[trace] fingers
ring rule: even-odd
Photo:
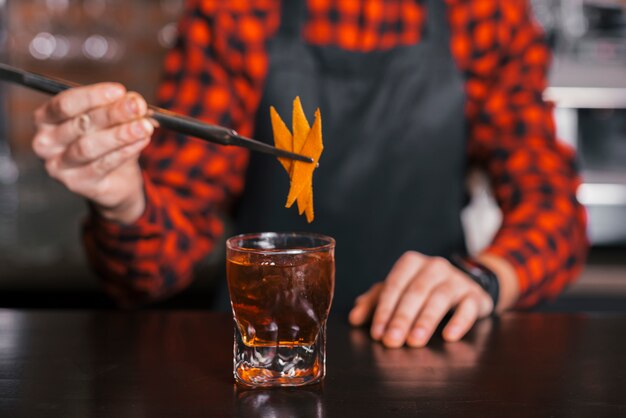
[[[407,339],[407,343],[411,346],[416,347],[423,347],[429,341],[438,325],[454,304],[456,304],[458,298],[456,288],[447,283],[437,287],[433,291],[429,296],[410,333]]]
[[[49,175],[64,184],[72,192],[93,199],[106,194],[108,185],[102,181],[108,174],[117,169],[127,162],[137,158],[142,149],[146,147],[150,141],[149,137],[120,148],[103,156],[85,165],[79,166],[69,169],[61,166],[59,157],[46,161],[46,168]]]
[[[402,293],[418,271],[420,270],[426,259],[426,257],[416,252],[406,252],[395,264],[384,283],[383,288],[379,297],[379,302],[374,314],[371,331],[371,335],[373,339],[377,340],[381,339],[385,331],[387,324],[394,312]]]
[[[479,317],[487,316],[491,312],[492,298],[473,281],[443,258],[426,256],[418,253],[409,252],[399,259],[382,287],[373,288],[358,299],[350,317],[351,324],[359,325],[365,321],[376,303],[371,332],[372,339],[381,340],[386,347],[400,347],[406,344],[415,347],[422,347],[426,345],[445,316],[451,309],[457,308],[452,320],[445,329],[444,338],[449,341],[455,341],[463,337]]]
[[[136,93],[131,92],[119,100],[109,105],[96,108],[56,125],[47,126],[40,129],[33,141],[33,148],[39,157],[46,159],[64,152],[68,146],[80,140],[92,142],[91,134],[143,117],[147,111],[147,104],[143,98]],[[94,147],[88,144],[83,144],[79,147]]]
[[[106,209],[109,218],[124,223],[132,223],[143,212],[144,202],[142,176],[138,161],[139,152],[148,145],[154,127],[146,117],[148,107],[143,98],[136,93],[126,93],[124,86],[114,83],[104,83],[85,87],[73,88],[57,95],[34,113],[38,131],[32,143],[35,153],[43,159],[48,173],[71,191],[92,201],[103,214]]]
[[[476,321],[478,319],[479,311],[478,303],[473,295],[469,295],[461,301],[452,317],[446,326],[443,331],[443,336],[446,341],[455,342],[461,339],[466,334]]]
[[[86,164],[101,158],[113,151],[131,144],[151,136],[154,129],[153,125],[149,123],[147,119],[140,119],[108,129],[96,132],[89,136],[83,137],[69,145],[59,160],[62,168],[69,168]]]
[[[45,124],[57,124],[82,114],[94,108],[100,107],[114,102],[122,97],[126,93],[125,89],[122,85],[115,83],[102,83],[81,87],[73,88],[58,94],[35,112],[35,121],[38,125]]]
[[[427,343],[439,323],[449,310],[457,297],[455,289],[447,284],[436,287],[431,291],[426,286],[415,286],[416,291],[407,292],[401,303],[394,314],[382,339],[385,346],[392,347],[401,347],[405,342],[412,346],[422,346]]]
[[[410,329],[431,291],[438,281],[434,280],[430,277],[422,278],[416,277],[407,288],[403,294],[387,326],[382,339],[385,346],[392,347],[399,347],[404,345]],[[423,272],[417,276],[423,275]],[[429,269],[426,269],[428,274]]]
[[[369,320],[379,299],[383,287],[383,283],[376,283],[365,293],[360,296],[356,299],[354,308],[351,311],[349,315],[349,321],[351,325],[356,326],[362,325],[368,320]]]
[[[104,177],[131,159],[136,159],[141,151],[149,144],[151,138],[148,137],[111,152],[102,157],[95,160],[86,166],[87,175],[92,175],[95,177]]]

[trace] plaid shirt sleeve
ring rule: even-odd
[[[90,263],[103,280],[106,291],[122,305],[128,306],[165,297],[185,287],[191,279],[194,265],[212,251],[215,241],[223,234],[223,224],[220,216],[242,189],[248,154],[239,147],[224,147],[182,137],[163,131],[157,131],[150,145],[142,154],[141,164],[143,169],[146,211],[133,225],[125,226],[104,220],[93,210],[84,227],[84,241]],[[165,58],[165,74],[158,95],[160,105],[177,112],[232,128],[247,136],[252,134],[254,115],[259,102],[267,66],[264,45],[265,39],[271,32],[268,28],[277,26],[277,17],[259,10],[255,15],[220,12],[220,0],[208,1],[191,0],[187,3],[186,10],[179,26],[180,37],[176,46]]]
[[[542,299],[556,297],[566,285],[576,278],[583,264],[587,248],[585,211],[575,196],[580,181],[576,168],[574,151],[556,139],[552,112],[553,106],[542,99],[550,57],[541,29],[534,23],[527,0],[467,2],[449,0],[458,4],[451,12],[450,19],[453,29],[452,50],[466,75],[467,115],[469,122],[469,159],[484,167],[490,176],[496,197],[503,214],[503,224],[486,252],[506,259],[515,269],[519,282],[520,296],[517,307],[530,307]]]

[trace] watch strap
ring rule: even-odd
[[[452,265],[453,265],[463,272],[471,279],[477,283],[481,288],[487,292],[492,299],[493,303],[494,311],[499,299],[499,282],[496,274],[490,269],[483,264],[470,257],[462,257],[457,254],[453,254],[449,259]]]

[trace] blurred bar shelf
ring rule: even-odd
[[[558,107],[577,109],[585,108],[616,109],[626,108],[626,62],[610,62],[581,60],[569,57],[568,58],[556,55],[553,61],[550,77],[550,85],[543,94],[545,99],[555,102]]]
[[[544,99],[554,102],[558,107],[576,109],[584,108],[603,109],[617,109],[626,108],[626,88],[592,87],[548,87],[544,93]]]

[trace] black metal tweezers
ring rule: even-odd
[[[312,163],[311,158],[274,147],[265,143],[239,135],[236,131],[222,126],[213,125],[151,105],[149,105],[149,116],[158,122],[161,127],[213,143],[243,147],[251,150],[269,154],[278,157]],[[77,84],[26,71],[4,64],[0,62],[0,79],[21,85],[47,94],[56,94],[73,87],[78,87]]]

